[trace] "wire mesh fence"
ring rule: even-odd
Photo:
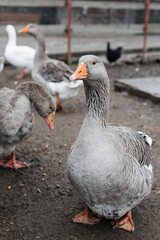
[[[146,0],[111,0],[109,1],[105,0],[97,1],[93,0],[85,1],[72,0],[72,13],[71,17],[72,25],[89,26],[96,27],[96,25],[104,27],[110,31],[114,32],[117,26],[117,30],[120,31],[121,27],[125,26],[126,27],[122,30],[127,32],[130,28],[130,32],[137,33],[143,33],[143,27],[145,16],[145,8]],[[22,3],[22,2],[18,0],[14,0],[13,2],[6,0],[4,5],[0,3],[0,24],[23,24],[33,22],[40,24],[47,25],[67,25],[67,12],[66,1],[61,0],[59,1],[52,1],[50,0],[46,1],[38,0],[34,3],[32,0],[28,0]],[[150,15],[149,24],[155,25],[149,29],[149,32],[156,33],[160,33],[160,31],[156,24],[160,23],[160,0],[152,0],[150,7]],[[62,31],[64,31],[66,27],[62,27]],[[88,32],[91,28],[87,29]],[[112,25],[114,26],[112,29]]]

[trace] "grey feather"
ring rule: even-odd
[[[43,65],[40,65],[38,71],[39,73],[45,81],[50,82],[55,82],[68,81],[69,83],[69,77],[73,72],[66,64],[60,61],[55,60],[53,59],[49,59],[48,57],[47,61],[45,61],[44,60]]]

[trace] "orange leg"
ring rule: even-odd
[[[4,162],[3,166],[6,168],[11,168],[16,169],[20,168],[27,167],[27,165],[16,160],[15,157],[15,151],[12,151],[10,159],[6,164]]]
[[[84,212],[81,213],[77,215],[73,218],[73,222],[86,224],[93,225],[101,221],[102,220],[98,218],[95,213],[92,212],[88,207],[87,205],[84,211]]]
[[[129,210],[125,215],[120,218],[116,220],[111,222],[111,225],[112,223],[114,229],[117,228],[121,228],[127,231],[131,231],[130,232],[134,231],[135,227],[134,229],[134,226],[131,215],[131,210]]]
[[[56,99],[57,111],[62,111],[62,108],[61,103],[59,97],[59,93],[56,93]]]
[[[24,69],[21,69],[21,73],[14,78],[18,79],[23,79],[24,75]]]

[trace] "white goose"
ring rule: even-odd
[[[134,225],[131,216],[131,209],[140,203],[144,198],[150,194],[153,178],[151,159],[151,147],[152,141],[149,136],[132,128],[117,125],[108,123],[109,111],[109,94],[110,90],[109,83],[109,79],[103,63],[98,57],[91,55],[87,55],[80,58],[78,68],[70,78],[71,81],[83,79],[86,97],[87,108],[88,110],[77,138],[70,151],[67,165],[69,178],[71,182],[81,194],[87,206],[85,211],[77,215],[72,221],[87,224],[94,224],[100,221],[100,218],[113,219],[114,228],[122,228],[128,231],[134,231]]]
[[[8,36],[8,41],[5,48],[4,55],[7,61],[12,65],[17,68],[21,69],[21,74],[16,76],[16,79],[22,79],[24,76],[24,71],[27,72],[31,71],[33,67],[33,61],[35,53],[35,50],[32,48],[28,46],[17,46],[16,43],[16,33],[15,29],[13,25],[8,25],[7,24],[6,29]]]
[[[57,61],[59,60],[49,58],[46,54],[45,51],[45,43],[44,36],[38,25],[34,24],[30,24],[18,32],[23,33],[28,33],[34,36],[37,41],[36,50],[34,61],[34,67],[32,71],[32,77],[35,81],[39,83],[50,92],[53,96],[57,98],[57,106],[60,111],[62,108],[60,101],[61,100],[65,100],[73,97],[77,95],[79,90],[79,88],[82,84],[82,82],[81,81],[71,82],[69,81],[69,77],[73,72],[71,68],[66,64],[62,61]]]

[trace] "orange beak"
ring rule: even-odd
[[[27,26],[20,30],[19,29],[19,33],[28,33],[29,31],[28,24]]]
[[[72,81],[77,80],[81,80],[86,79],[88,75],[87,71],[86,64],[82,63],[84,64],[78,64],[78,67],[74,73],[70,76],[70,80]]]
[[[49,115],[45,117],[45,120],[50,129],[52,130],[54,126],[54,122],[55,112],[54,112]]]

